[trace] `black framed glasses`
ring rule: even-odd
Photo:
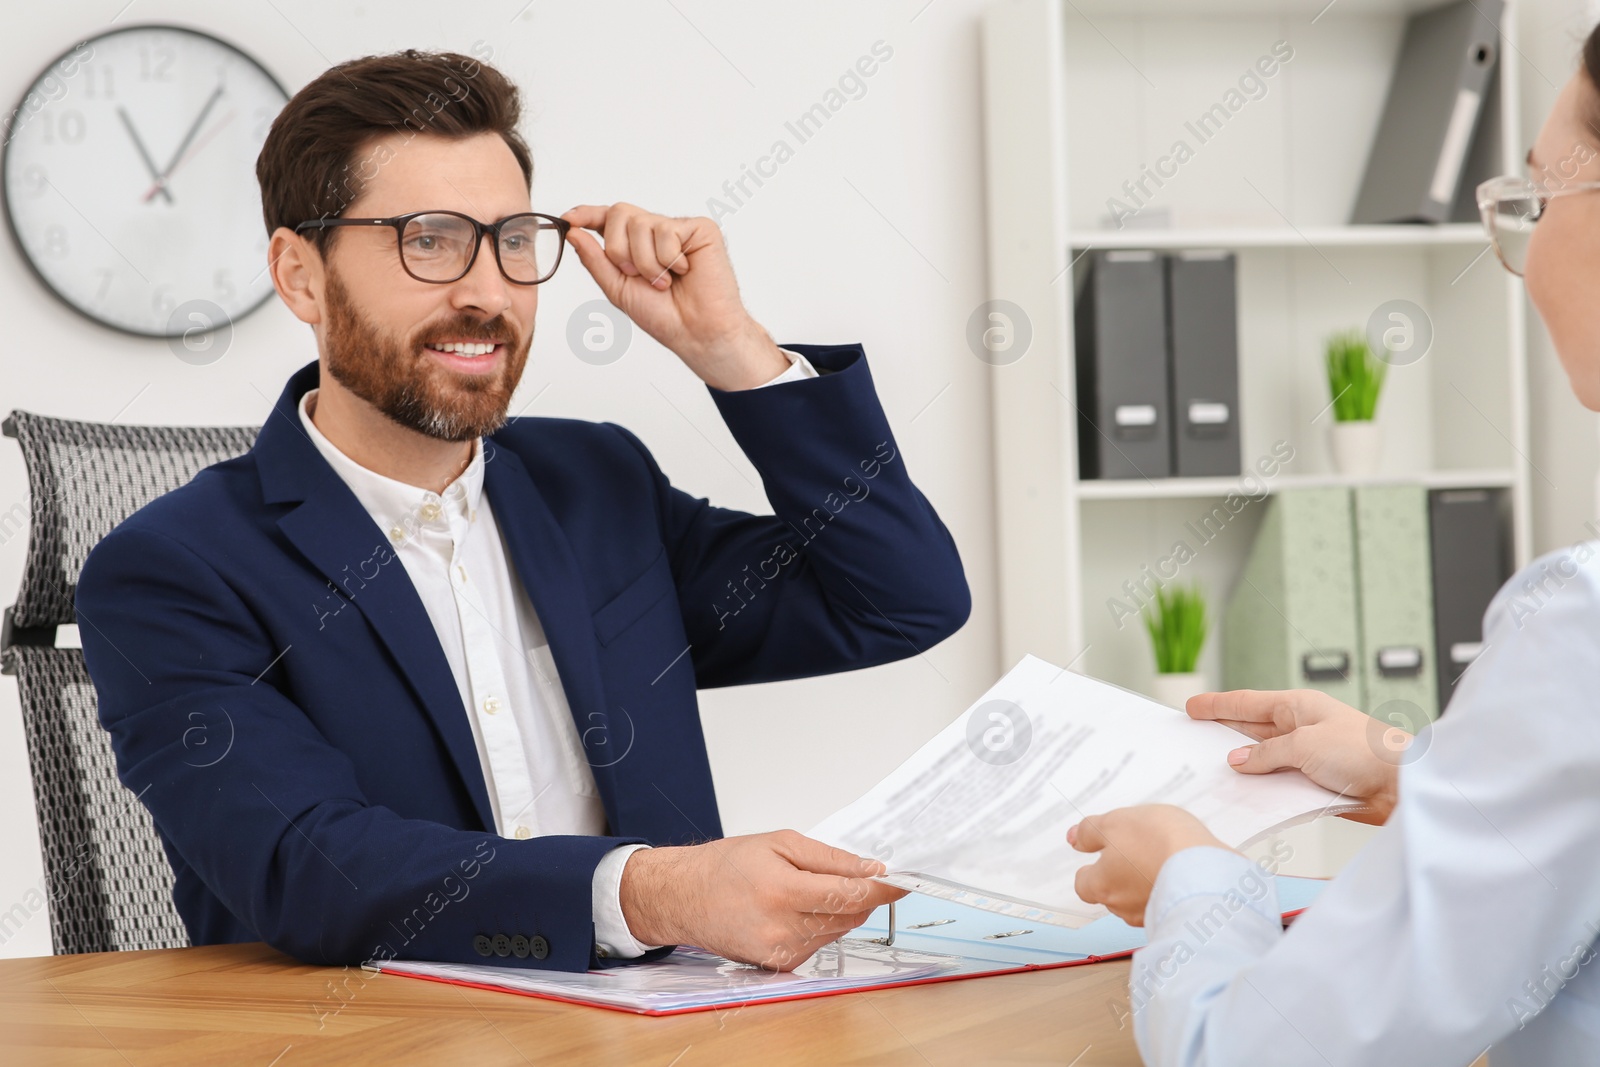
[[[346,226],[393,228],[402,265],[411,277],[424,282],[444,284],[458,281],[471,270],[486,234],[492,237],[497,265],[507,280],[519,285],[537,285],[552,276],[560,262],[570,222],[553,216],[530,212],[510,215],[489,224],[455,211],[426,211],[385,218],[329,218],[304,221],[295,226],[295,232]]]

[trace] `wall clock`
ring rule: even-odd
[[[259,63],[232,45],[198,31],[171,25],[125,27],[86,40],[54,60],[32,84],[6,123],[2,170],[6,215],[17,246],[42,284],[76,311],[113,329],[144,336],[175,337],[233,322],[261,304],[274,291],[266,266],[266,238],[254,165],[269,126],[288,99],[284,88]]]

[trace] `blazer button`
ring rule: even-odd
[[[489,937],[480,933],[474,937],[472,942],[474,950],[481,956],[487,957],[491,955],[493,951],[492,943]]]
[[[547,941],[543,936],[535,935],[529,940],[529,950],[533,958],[540,960],[544,960],[549,954],[549,945]]]
[[[493,938],[492,947],[495,954],[502,957],[510,956],[512,944],[510,937],[503,933],[499,933]]]
[[[527,958],[530,951],[530,944],[528,939],[525,935],[518,934],[511,937],[511,949],[514,955],[520,958]]]

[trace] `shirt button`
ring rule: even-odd
[[[441,510],[438,504],[430,502],[425,504],[420,508],[419,513],[423,519],[430,522],[438,520],[441,514]]]
[[[501,708],[501,703],[497,697],[491,696],[484,699],[482,706],[485,713],[492,715],[496,714]]]
[[[461,582],[464,583],[467,581],[467,574],[463,565],[458,565],[458,574]]]
[[[531,830],[526,826],[520,825],[515,828],[515,837],[520,840],[525,840],[531,837]]]
[[[389,531],[389,536],[392,541],[398,544],[404,540],[405,536],[405,531],[400,525],[395,525]]]

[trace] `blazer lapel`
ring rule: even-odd
[[[344,591],[371,625],[418,696],[468,790],[484,829],[494,831],[495,823],[479,758],[451,668],[414,585],[377,525],[304,434],[297,412],[299,397],[316,384],[316,363],[291,378],[254,448],[267,503],[302,502],[277,522],[290,541],[337,588]],[[373,564],[378,564],[376,577],[368,577]]]
[[[615,822],[614,764],[616,751],[631,746],[631,725],[625,720],[614,723],[609,715],[596,653],[593,620],[578,565],[567,538],[544,501],[522,461],[511,450],[485,438],[485,487],[518,577],[523,582],[547,638],[567,701],[599,792]]]

